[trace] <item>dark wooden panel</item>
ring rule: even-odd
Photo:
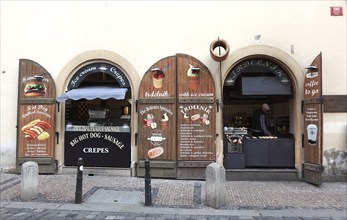
[[[323,97],[324,107],[324,112],[334,113],[335,112],[347,112],[347,95],[326,95]]]
[[[322,184],[322,172],[312,171],[313,170],[304,169],[304,178],[306,182],[316,185],[318,185],[318,186]]]

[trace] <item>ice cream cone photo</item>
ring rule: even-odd
[[[193,90],[196,90],[199,85],[200,78],[199,75],[200,69],[193,66],[194,65],[189,64],[189,68],[187,72],[188,79],[189,83],[189,88]]]
[[[152,72],[152,76],[153,86],[158,89],[161,88],[162,88],[164,77],[165,76],[163,71],[159,68],[155,68],[151,70]]]
[[[166,128],[167,124],[167,123],[169,119],[167,115],[167,113],[164,113],[161,119],[161,128],[164,129]]]

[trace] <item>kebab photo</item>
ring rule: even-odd
[[[48,132],[47,131],[51,128],[51,124],[49,122],[38,119],[35,119],[22,127],[21,130],[25,136],[25,139],[28,141],[36,139],[40,141],[47,139],[50,136]]]

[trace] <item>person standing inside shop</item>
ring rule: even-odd
[[[266,103],[265,103],[253,113],[252,124],[252,129],[251,127],[252,133],[252,135],[257,137],[260,136],[271,136],[271,134],[268,130],[266,126],[265,118],[266,120],[265,114],[269,112],[270,110],[270,106]]]

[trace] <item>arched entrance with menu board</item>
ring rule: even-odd
[[[266,180],[279,178],[292,180],[300,178],[302,158],[301,136],[302,128],[300,119],[301,115],[301,87],[298,82],[302,79],[302,68],[286,53],[276,48],[262,45],[256,45],[240,49],[231,55],[232,64],[224,76],[223,87],[223,124],[224,130],[223,134],[224,144],[224,165],[227,170],[227,178],[255,180]],[[265,103],[270,104],[271,110],[265,119],[272,136],[260,137],[255,138],[252,134],[251,127],[253,112]],[[237,175],[234,171],[238,171]]]
[[[137,79],[138,75],[133,67],[124,58],[110,51],[90,51],[78,56],[67,65],[60,75],[65,75],[65,81],[59,83],[65,92],[61,92],[58,96],[57,100],[60,104],[61,114],[60,126],[61,142],[60,146],[61,152],[61,159],[63,162],[63,172],[69,172],[69,168],[73,168],[76,164],[76,159],[82,157],[84,162],[85,172],[89,174],[103,174],[124,175],[128,176],[133,175],[131,168],[133,163],[136,159],[136,153],[133,152],[135,124],[132,119],[134,112],[134,106],[132,100],[136,100],[136,94],[133,89],[139,81]]]
[[[293,113],[291,109],[293,104],[291,100],[293,95],[291,83],[288,73],[275,62],[264,57],[251,57],[238,63],[229,73],[224,83],[223,90],[224,115],[223,122],[225,128],[225,154],[224,165],[227,169],[250,168],[294,168],[295,164],[295,148],[293,134],[293,127],[292,123]],[[255,113],[265,102],[270,106],[270,110],[266,115],[266,127],[272,135],[256,136],[252,129],[253,117]]]
[[[149,159],[151,163],[151,176],[184,179],[199,179],[204,178],[205,168],[216,159],[215,138],[216,111],[215,100],[215,88],[213,78],[207,67],[201,62],[193,57],[183,54],[177,54],[174,56],[166,57],[151,66],[142,79],[139,91],[138,113],[139,125],[138,160],[139,158],[138,175],[144,175],[144,161]]]
[[[65,123],[66,125],[64,135],[64,164],[67,166],[74,166],[79,158],[83,158],[83,164],[87,167],[110,167],[129,168],[131,163],[130,127],[131,123],[131,116],[130,112],[131,106],[131,92],[129,82],[122,70],[115,65],[105,62],[99,61],[84,65],[75,72],[69,81],[67,91],[56,98],[60,102],[65,101]]]

